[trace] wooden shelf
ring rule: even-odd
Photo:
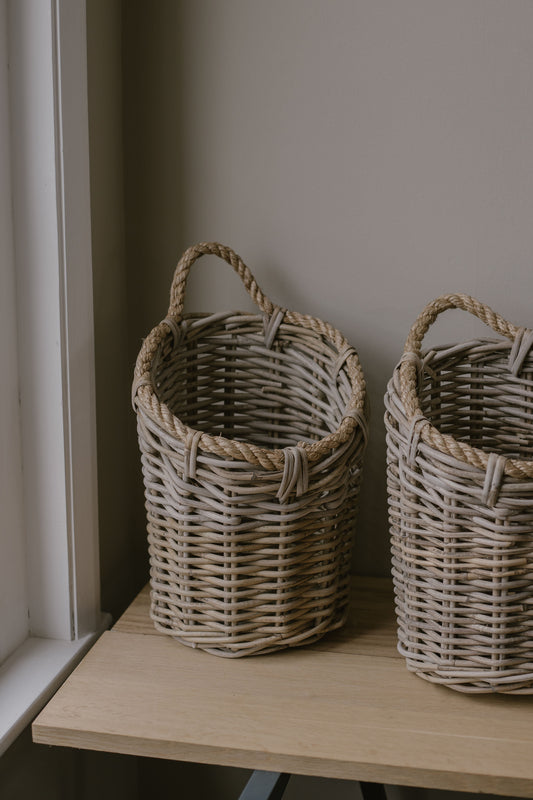
[[[146,587],[111,631],[105,633],[34,722],[33,735],[35,742],[135,755],[358,780],[529,797],[533,797],[533,697],[460,694],[444,687],[432,685],[409,673],[397,652],[391,583],[383,579],[355,578],[351,614],[346,627],[311,646],[245,659],[223,659],[184,646],[155,631],[148,615],[149,593]]]

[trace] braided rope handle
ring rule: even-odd
[[[487,306],[469,295],[459,294],[450,294],[438,298],[428,304],[417,318],[411,328],[406,341],[400,371],[400,377],[402,393],[402,399],[409,419],[421,414],[416,387],[416,360],[421,357],[423,339],[440,314],[449,309],[458,309],[467,311],[489,326],[497,333],[513,340],[521,329],[508,322],[500,315]]]
[[[419,356],[423,338],[431,326],[440,314],[449,309],[457,309],[467,311],[489,326],[497,333],[510,339],[514,339],[519,329],[483,303],[468,295],[462,294],[449,294],[438,298],[428,304],[414,323],[409,333],[405,347],[405,351],[416,352]]]
[[[140,406],[170,434],[187,442],[195,432],[176,418],[164,404],[159,401],[152,386],[151,365],[162,338],[180,322],[183,315],[186,285],[190,270],[195,261],[203,255],[217,255],[232,266],[241,279],[252,300],[268,318],[278,309],[260,289],[252,274],[241,258],[230,248],[215,242],[203,242],[188,248],[178,262],[171,285],[170,300],[167,318],[152,330],[144,341],[136,361],[132,391],[132,400],[134,407]],[[360,428],[363,438],[367,439],[366,385],[361,365],[356,352],[349,344],[342,334],[329,323],[310,316],[287,310],[283,315],[278,315],[277,326],[283,319],[286,323],[310,329],[332,342],[338,351],[337,371],[344,365],[351,385],[352,393],[339,427],[319,440],[312,442],[299,442],[297,446],[302,450],[310,463],[314,463],[349,440],[356,429]],[[286,449],[271,449],[248,443],[202,433],[196,442],[203,450],[232,458],[243,458],[251,464],[259,465],[272,470],[285,468]]]
[[[170,292],[170,301],[168,316],[179,320],[183,314],[186,284],[192,266],[202,255],[216,255],[228,263],[240,277],[248,293],[254,302],[265,314],[270,315],[274,309],[274,305],[261,290],[250,270],[243,261],[241,257],[230,248],[215,242],[202,242],[188,248],[180,259],[176,268]]]
[[[418,369],[420,364],[422,343],[426,334],[439,315],[449,309],[458,309],[467,311],[492,328],[494,332],[507,338],[515,343],[510,356],[516,360],[519,350],[522,361],[526,350],[519,347],[523,337],[528,350],[531,345],[530,336],[524,336],[530,332],[509,322],[488,306],[468,295],[462,294],[452,294],[442,296],[429,303],[414,322],[407,337],[399,369],[400,396],[408,419],[412,422],[412,428],[416,431],[416,435],[435,448],[473,466],[486,470],[489,464],[489,454],[447,434],[442,434],[427,419],[421,410],[418,393]],[[514,459],[507,459],[503,472],[513,477],[533,477],[533,462]]]

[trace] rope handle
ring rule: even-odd
[[[250,270],[239,256],[230,248],[216,242],[202,242],[188,248],[178,262],[173,279],[170,292],[170,303],[167,317],[180,320],[183,314],[186,284],[192,266],[202,255],[216,255],[228,263],[240,277],[248,293],[254,302],[266,315],[271,316],[275,306],[261,290]]]
[[[418,379],[421,367],[421,349],[423,340],[430,327],[441,313],[453,308],[467,311],[492,328],[494,332],[507,338],[513,342],[509,358],[509,370],[514,376],[518,375],[525,359],[533,343],[533,331],[512,324],[488,306],[468,295],[462,294],[452,294],[439,297],[428,304],[414,322],[407,337],[402,358],[399,367],[399,393],[407,418],[411,423],[411,450],[416,449],[420,439],[443,452],[479,468],[487,470],[492,474],[490,456],[485,452],[447,434],[441,434],[421,411],[418,393]],[[498,481],[504,474],[516,477],[533,477],[533,462],[515,459],[501,459],[498,463]],[[490,495],[494,494],[493,477],[490,478]]]
[[[495,332],[513,340],[520,329],[507,321],[488,306],[468,295],[462,294],[448,294],[440,297],[429,303],[421,313],[411,328],[405,344],[404,353],[412,352],[420,357],[422,341],[425,335],[440,314],[449,309],[453,308],[467,311],[492,328]]]
[[[418,402],[417,391],[417,375],[421,354],[423,339],[440,314],[449,309],[457,309],[467,311],[492,328],[494,332],[507,338],[514,342],[522,340],[526,329],[515,326],[485,304],[466,294],[448,294],[440,297],[428,303],[413,324],[407,338],[400,367],[400,382],[402,398],[407,414],[410,419],[420,416],[421,412]],[[516,354],[513,354],[513,362],[516,362]],[[526,353],[521,352],[522,360]],[[516,373],[518,364],[514,363]]]
[[[168,315],[146,337],[137,358],[132,389],[132,401],[135,409],[142,408],[147,415],[161,425],[170,436],[180,438],[188,448],[188,469],[194,473],[197,448],[223,456],[242,459],[270,470],[284,470],[283,484],[304,492],[306,467],[302,460],[305,456],[307,464],[313,464],[351,440],[359,430],[366,444],[367,434],[366,385],[363,372],[357,354],[341,333],[329,323],[313,317],[277,307],[262,292],[249,269],[233,250],[218,243],[203,242],[190,247],[179,260],[172,282]],[[324,338],[336,348],[338,356],[334,369],[334,381],[342,368],[349,380],[351,393],[338,428],[317,441],[298,443],[295,451],[289,454],[290,465],[286,464],[288,448],[266,448],[254,444],[198,432],[189,428],[159,400],[153,387],[152,368],[154,359],[163,338],[171,334],[177,344],[182,334],[181,326],[184,304],[186,283],[191,267],[198,258],[206,254],[217,255],[233,267],[243,282],[251,298],[263,313],[265,345],[269,349],[282,322],[307,329]]]

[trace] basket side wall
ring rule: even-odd
[[[504,479],[497,506],[489,508],[483,498],[484,472],[442,455],[428,445],[420,444],[413,455],[411,431],[398,396],[397,374],[389,384],[386,416],[388,452],[387,467],[392,564],[399,632],[399,647],[410,669],[428,679],[467,691],[533,692],[533,522],[530,511],[533,501],[533,485],[529,482]]]

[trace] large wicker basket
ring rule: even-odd
[[[156,627],[186,644],[223,656],[244,656],[312,642],[344,623],[348,597],[352,539],[366,433],[365,384],[356,352],[338,331],[320,320],[275,307],[260,290],[248,268],[231,249],[215,243],[202,243],[187,250],[176,268],[167,317],[147,336],[137,360],[133,389],[144,477],[151,572],[151,615]],[[230,263],[262,313],[183,314],[185,286],[191,265],[203,254],[215,254]]]
[[[389,506],[393,568],[399,635],[399,651],[406,657],[408,668],[428,680],[467,692],[533,693],[533,378],[532,331],[515,327],[481,303],[466,295],[448,295],[431,302],[415,322],[409,334],[402,359],[387,389],[386,404]],[[451,307],[469,311],[506,338],[502,340],[477,340],[420,352],[424,335],[440,313]]]

